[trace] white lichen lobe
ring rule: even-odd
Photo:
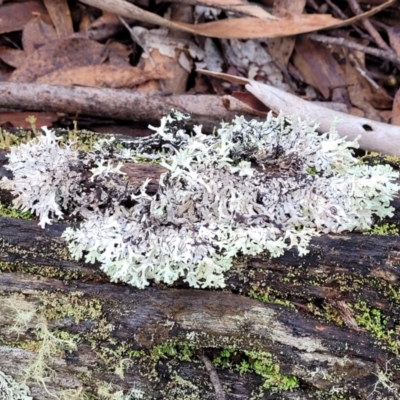
[[[212,135],[203,135],[199,126],[190,133],[178,127],[183,114],[175,113],[163,119],[151,137],[139,139],[119,150],[108,141],[99,141],[95,151],[82,156],[66,147],[59,147],[51,131],[47,131],[45,138],[12,150],[8,167],[14,174],[14,180],[3,180],[2,187],[12,190],[17,197],[14,205],[37,212],[42,226],[50,221],[50,216],[62,218],[62,209],[72,206],[84,218],[78,229],[67,228],[63,234],[75,259],[84,257],[87,262],[99,261],[103,270],[115,281],[120,280],[141,288],[148,284],[149,279],[170,284],[182,276],[193,287],[224,287],[224,272],[231,267],[233,258],[238,255],[255,255],[267,250],[272,257],[279,257],[288,248],[297,247],[300,255],[307,254],[310,240],[321,233],[369,229],[377,217],[391,216],[393,210],[389,203],[400,187],[393,182],[399,176],[389,165],[366,166],[353,156],[351,148],[357,147],[357,142],[349,142],[339,137],[334,129],[323,135],[318,135],[315,126],[296,117],[270,116],[263,122],[249,121],[239,116],[230,124],[225,124]],[[134,203],[130,208],[125,207],[121,191],[104,190],[98,198],[91,192],[80,189],[77,162],[92,166],[92,179],[105,185],[120,176],[121,160],[134,160],[138,157],[158,161],[169,170],[160,176],[158,192],[151,195],[146,192],[147,181],[140,187],[125,191],[125,198]]]
[[[30,394],[29,388],[23,383],[19,383],[12,378],[11,376],[7,375],[0,370],[0,400],[31,400],[34,398]]]

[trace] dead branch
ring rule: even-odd
[[[344,38],[333,37],[324,35],[316,34],[308,34],[307,37],[312,40],[318,42],[328,44],[332,44],[346,47],[350,49],[358,51],[378,57],[382,59],[390,61],[400,66],[400,57],[396,55],[396,53],[390,50],[386,50],[378,49],[367,46],[362,45],[348,40]]]
[[[391,51],[391,49],[382,38],[378,31],[376,29],[368,19],[363,19],[361,22],[365,28],[374,40],[377,45],[383,50],[387,51],[387,52]],[[358,0],[347,0],[348,3],[350,7],[355,15],[359,15],[362,14],[362,10],[360,6],[357,1]]]
[[[84,115],[134,121],[143,121],[156,123],[173,108],[185,113],[191,113],[191,124],[203,125],[204,130],[210,132],[223,121],[230,121],[237,115],[238,111],[229,111],[224,105],[229,101],[236,104],[238,101],[230,96],[202,95],[190,95],[186,94],[174,95],[147,94],[128,90],[101,89],[93,88],[56,86],[41,84],[26,84],[1,82],[0,87],[0,107],[36,111],[49,111],[62,112],[77,116]],[[254,118],[244,104],[240,114],[250,118]]]

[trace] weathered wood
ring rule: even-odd
[[[309,254],[300,258],[296,250],[289,250],[280,258],[272,259],[262,256],[237,260],[233,269],[226,274],[226,290],[218,291],[189,289],[182,279],[172,288],[156,284],[144,290],[137,290],[127,285],[110,283],[98,266],[72,261],[61,235],[67,224],[54,224],[43,230],[34,221],[0,218],[0,263],[0,361],[0,370],[21,379],[25,368],[35,359],[35,353],[28,344],[37,341],[39,317],[46,319],[48,328],[73,337],[77,344],[77,350],[49,361],[58,379],[46,379],[46,386],[51,393],[82,388],[90,395],[106,381],[126,390],[133,387],[140,389],[148,399],[188,398],[211,399],[215,397],[208,375],[196,352],[202,349],[208,358],[215,359],[221,349],[232,349],[231,370],[217,367],[218,375],[229,399],[248,399],[260,392],[263,399],[306,399],[329,398],[338,393],[357,399],[396,399],[395,383],[400,381],[398,352],[400,317],[400,236],[378,236],[357,234],[325,235],[312,240]],[[237,370],[242,363],[264,355],[271,354],[271,362],[284,375],[296,377],[300,385],[292,392],[284,390],[278,394],[271,390],[259,390],[263,380],[251,370],[241,374]],[[15,312],[8,302],[31,304],[37,315],[18,336],[10,329],[15,323]],[[141,182],[145,176],[153,175],[155,184],[161,171],[157,167],[133,164],[124,168],[132,184]],[[51,398],[41,385],[28,381],[37,399]],[[115,372],[120,363],[125,364],[125,378],[118,377]],[[391,221],[399,224],[400,202],[395,200],[397,211]],[[280,388],[275,375],[273,388]]]
[[[298,376],[306,387],[322,389],[328,391],[340,385],[347,394],[358,395],[362,392],[366,395],[368,386],[372,386],[376,380],[376,362],[388,361],[393,355],[379,347],[371,335],[321,322],[286,307],[261,302],[231,293],[181,289],[160,290],[156,288],[138,290],[127,286],[76,281],[64,282],[60,280],[15,273],[2,273],[0,277],[0,294],[22,293],[32,302],[49,302],[45,312],[52,316],[52,309],[58,310],[64,302],[69,301],[82,292],[85,296],[77,298],[71,309],[82,307],[86,298],[88,304],[95,301],[101,305],[101,318],[86,318],[76,323],[73,316],[48,321],[49,328],[78,335],[97,346],[92,351],[84,339],[78,345],[78,351],[68,355],[66,364],[59,361],[59,374],[69,375],[69,381],[76,381],[76,374],[79,369],[97,365],[94,382],[108,379],[107,369],[116,368],[114,356],[104,360],[98,355],[114,347],[110,344],[124,344],[127,349],[150,350],[167,342],[187,343],[189,347],[204,347],[213,355],[212,349],[234,346],[239,350],[255,348],[274,354],[279,362],[281,373]],[[165,382],[161,377],[158,383],[145,385],[133,367],[128,369],[126,384],[140,383],[145,393],[155,393]],[[19,340],[35,339],[30,331],[27,335],[20,335]],[[223,381],[224,385],[232,395],[234,384]],[[250,385],[247,393],[238,398],[249,398],[251,390],[257,389]],[[2,320],[2,336],[8,326],[6,321]],[[249,377],[237,375],[237,379],[246,382]],[[65,382],[53,387],[59,389],[64,386]],[[49,292],[57,292],[48,300]],[[162,398],[161,391],[159,395],[149,398]],[[254,381],[254,376],[248,383]]]

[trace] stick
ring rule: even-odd
[[[198,357],[204,364],[206,369],[209,374],[211,382],[214,388],[216,397],[216,400],[225,400],[226,398],[225,393],[222,387],[220,380],[216,371],[213,365],[209,359],[201,352],[198,353]]]
[[[350,49],[359,51],[384,59],[388,60],[400,66],[400,57],[396,55],[396,53],[390,50],[390,51],[379,49],[374,48],[367,46],[362,45],[348,40],[344,38],[332,37],[324,35],[314,34],[308,34],[307,37],[312,40],[318,42],[328,44],[332,44],[346,47]]]
[[[244,115],[248,118],[254,118],[255,113],[251,113],[251,109],[240,103],[241,110],[234,110],[229,107],[237,105],[238,101],[230,96],[180,94],[167,96],[137,92],[130,90],[122,90],[78,87],[56,86],[43,84],[1,82],[0,87],[0,107],[36,111],[51,111],[68,113],[74,115],[84,115],[121,120],[142,121],[149,123],[157,123],[163,115],[170,114],[172,107],[182,112],[191,114],[191,124],[202,125],[204,130],[210,132],[223,121],[229,122],[237,115]]]

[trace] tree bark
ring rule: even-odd
[[[33,221],[2,217],[0,223],[0,370],[20,381],[40,353],[43,324],[58,337],[73,339],[77,346],[76,350],[51,354],[44,361],[54,372],[44,377],[46,390],[40,381],[26,380],[35,399],[52,399],[51,394],[66,398],[83,398],[84,394],[102,398],[98,391],[108,387],[111,391],[135,389],[137,398],[152,399],[215,399],[214,375],[204,363],[204,358],[215,361],[215,371],[228,399],[324,399],[341,398],[368,399],[396,399],[400,377],[399,345],[400,319],[400,243],[398,235],[379,236],[351,233],[344,235],[325,235],[313,239],[308,256],[299,257],[296,250],[289,250],[281,258],[269,259],[266,255],[238,259],[226,276],[226,289],[217,291],[191,289],[181,280],[171,287],[156,283],[144,290],[110,282],[97,265],[73,261],[61,236],[68,224],[54,224],[43,230]],[[125,168],[131,183],[141,182],[146,175],[156,179],[162,171],[159,167],[129,164]],[[395,199],[396,213],[389,222],[397,225],[400,220],[400,199]],[[18,318],[23,310],[33,310],[34,316],[23,324]],[[3,204],[9,203],[11,195],[3,190],[0,195]]]

